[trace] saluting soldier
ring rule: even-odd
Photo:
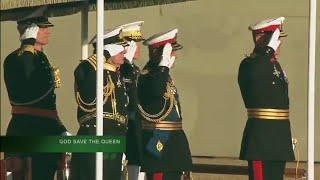
[[[140,75],[138,83],[138,98],[140,103],[138,106],[139,112],[142,119],[142,149],[143,153],[142,162],[142,171],[146,172],[148,180],[180,180],[183,173],[185,179],[190,179],[189,173],[192,167],[192,161],[188,141],[182,127],[182,116],[180,103],[177,89],[169,72],[173,68],[176,57],[176,51],[183,48],[177,41],[177,37],[178,29],[174,29],[167,32],[154,35],[147,39],[144,43],[149,49],[149,60]]]
[[[290,127],[289,114],[288,80],[278,61],[280,51],[281,37],[287,36],[283,31],[283,27],[284,17],[280,17],[273,19],[268,19],[248,27],[252,31],[255,47],[251,55],[242,61],[239,68],[238,81],[244,103],[248,113],[248,119],[244,130],[240,155],[240,159],[247,160],[249,167],[249,180],[279,180],[283,179],[286,161],[290,161],[294,160]]]
[[[104,99],[103,111],[104,128],[103,126],[104,135],[125,136],[127,128],[127,108],[128,100],[124,84],[120,75],[119,67],[124,63],[124,58],[125,50],[123,46],[126,43],[120,37],[121,27],[109,31],[104,34],[104,89],[103,99]],[[75,78],[75,89],[76,99],[78,106],[78,121],[80,125],[77,135],[96,135],[96,81],[97,57],[95,53],[87,59],[81,61],[75,70],[74,74]],[[71,165],[71,180],[88,180],[95,179],[95,153],[73,153]],[[122,153],[104,153],[103,168],[103,179],[110,180],[120,180],[121,176],[122,157]],[[96,39],[94,38],[91,42],[96,49]],[[94,48],[94,53],[97,51]]]
[[[121,36],[127,41],[129,45],[126,50],[125,59],[124,63],[120,69],[122,77],[126,87],[126,91],[128,95],[129,99],[128,110],[128,129],[126,139],[126,157],[128,165],[128,174],[129,180],[134,180],[138,179],[140,170],[141,152],[140,148],[141,144],[140,139],[140,127],[138,119],[136,118],[137,106],[137,82],[140,71],[139,67],[134,62],[140,58],[141,41],[143,40],[142,35],[141,28],[144,21],[139,21],[135,22],[122,25],[122,29]]]
[[[23,19],[17,22],[17,28],[20,34],[21,46],[5,58],[4,65],[4,78],[12,108],[12,118],[9,124],[6,135],[9,136],[34,136],[63,135],[68,134],[66,129],[59,119],[56,107],[56,99],[55,88],[60,87],[61,83],[59,71],[56,67],[52,66],[48,58],[44,52],[44,46],[48,44],[53,24],[49,22],[47,17],[43,16],[41,8]],[[58,153],[20,153],[16,154],[8,153],[7,156],[12,158],[28,156],[32,158],[32,180],[49,180],[54,178],[54,174],[58,167],[58,161],[62,159],[62,154]]]

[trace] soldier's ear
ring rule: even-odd
[[[269,34],[270,33],[256,33],[254,36],[255,45],[258,46],[263,47],[267,46],[268,43],[271,37]]]

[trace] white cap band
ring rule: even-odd
[[[112,44],[106,44],[108,45],[104,45],[104,50],[108,51],[110,55],[110,56],[114,56],[124,51],[125,50],[123,46],[122,45]]]

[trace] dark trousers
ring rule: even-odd
[[[56,120],[40,117],[25,115],[13,115],[8,127],[6,135],[9,136],[42,136],[55,135],[59,135],[65,130],[63,126]],[[62,153],[6,153],[6,157],[31,157],[32,162],[32,180],[54,180],[54,175],[58,167],[58,164],[61,163]],[[28,141],[28,139],[25,140]]]
[[[248,171],[249,176],[249,180],[283,180],[283,178],[285,167],[286,162],[284,161],[266,161],[255,160],[251,161],[248,161],[249,173]]]
[[[147,178],[147,180],[180,180],[181,178],[182,172],[162,172],[150,173],[146,172]]]
[[[6,153],[5,156],[7,158],[25,158],[30,157],[31,159],[32,180],[53,180],[55,174],[57,170],[62,157],[61,153],[11,153]],[[20,167],[20,165],[16,164],[12,165],[17,167],[13,167],[16,168]]]
[[[32,157],[32,180],[53,180],[54,178],[55,173],[58,167],[59,160],[61,160],[62,155],[60,154],[54,153],[41,153],[30,156]]]
[[[73,180],[94,180],[96,176],[94,175],[96,174],[95,167],[96,166],[95,162],[95,153],[73,153],[72,155],[71,166],[71,172],[70,179]],[[121,180],[121,175],[122,157],[122,153],[104,153],[103,158],[103,179],[106,180]]]

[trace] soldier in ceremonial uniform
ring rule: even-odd
[[[294,160],[294,154],[292,144],[289,116],[288,80],[278,61],[280,45],[280,37],[285,37],[286,35],[282,30],[285,17],[280,17],[275,19],[270,19],[262,21],[249,27],[252,32],[255,47],[251,55],[242,61],[239,68],[238,81],[244,103],[248,113],[248,119],[244,130],[240,155],[240,159],[247,160],[249,168],[249,180],[279,180],[283,179],[286,161],[290,161]]]
[[[37,136],[60,135],[64,135],[68,134],[64,126],[59,119],[56,108],[56,99],[55,88],[60,87],[60,81],[59,70],[55,67],[51,65],[49,60],[42,48],[48,44],[51,31],[52,23],[38,11],[37,11],[17,22],[20,35],[21,46],[5,58],[4,65],[4,78],[12,108],[12,118],[9,124],[6,135],[9,136]],[[54,178],[54,174],[58,167],[58,164],[62,157],[62,153],[8,153],[7,157],[15,158],[22,157],[32,157],[32,180],[49,180]]]
[[[192,161],[188,141],[182,127],[182,116],[178,93],[173,80],[169,73],[174,66],[176,55],[176,51],[183,48],[177,41],[177,37],[178,29],[174,29],[167,32],[154,35],[143,43],[149,47],[149,60],[141,73],[138,83],[138,97],[140,104],[138,105],[139,113],[142,119],[142,149],[143,153],[142,162],[142,171],[146,172],[148,180],[180,180],[182,173],[185,179],[190,179],[190,171],[192,167]]]
[[[104,135],[125,136],[127,129],[127,108],[128,100],[124,84],[121,78],[119,68],[124,62],[124,58],[125,50],[123,46],[125,43],[120,37],[121,28],[116,28],[105,33],[104,38],[104,55],[105,59],[104,66],[104,104],[103,108],[104,130]],[[78,121],[80,125],[77,135],[96,135],[96,80],[97,58],[95,54],[80,62],[74,72],[75,80],[75,87],[76,99],[78,106]],[[95,179],[95,153],[73,153],[71,165],[71,180],[88,180]],[[103,179],[110,180],[120,180],[121,176],[122,157],[122,153],[104,153],[103,168]],[[95,49],[96,45],[96,39],[91,40]]]
[[[120,69],[122,77],[124,81],[129,99],[128,110],[128,128],[126,140],[126,158],[128,161],[128,172],[129,180],[134,180],[138,179],[140,168],[141,149],[140,136],[140,127],[138,119],[136,118],[137,106],[137,82],[140,71],[139,67],[134,63],[140,56],[141,42],[143,40],[142,36],[141,27],[144,21],[139,21],[123,25],[122,26],[122,37],[127,41],[129,45],[126,50],[125,58],[125,62]]]

